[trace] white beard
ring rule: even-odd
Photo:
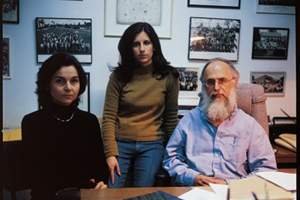
[[[212,122],[223,121],[229,117],[237,104],[236,92],[235,89],[232,89],[228,98],[229,99],[222,100],[224,99],[216,99],[214,100],[210,98],[212,97],[208,95],[205,88],[203,88],[202,91],[202,97],[201,101],[199,105],[201,109],[205,112],[206,112],[208,119],[212,121]]]

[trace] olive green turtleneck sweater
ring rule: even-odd
[[[118,154],[116,139],[135,141],[153,141],[162,138],[163,134],[171,134],[177,123],[178,115],[178,99],[179,83],[177,78],[170,73],[162,79],[158,80],[152,75],[153,67],[148,66],[136,69],[133,77],[130,82],[123,86],[121,82],[117,80],[117,76],[114,71],[111,75],[107,87],[103,115],[102,129],[104,146],[106,157],[119,155]]]

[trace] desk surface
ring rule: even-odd
[[[81,200],[119,200],[133,197],[153,192],[158,191],[163,191],[176,196],[179,196],[184,193],[192,189],[190,188],[192,187],[146,187],[142,188],[130,188],[108,189],[100,190],[82,189],[81,192]],[[290,173],[296,173],[296,169],[294,168],[290,168],[284,169],[286,168],[282,169],[279,169],[278,171]],[[204,187],[202,188],[207,188],[208,190],[208,187]]]
[[[81,200],[119,200],[134,197],[145,194],[157,191],[163,191],[176,196],[179,196],[184,193],[190,190],[192,188],[190,187],[145,187],[143,188],[128,188],[110,189],[98,190],[82,189],[80,193],[81,193]]]

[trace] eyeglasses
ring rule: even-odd
[[[205,80],[204,83],[206,86],[207,87],[214,87],[217,82],[219,84],[217,85],[223,86],[228,83],[232,80],[236,79],[236,77],[232,77],[231,79],[224,78],[210,79]]]

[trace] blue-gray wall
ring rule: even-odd
[[[34,111],[37,107],[36,96],[34,93],[35,87],[36,74],[40,66],[36,61],[35,34],[35,17],[92,18],[92,43],[93,61],[91,65],[84,65],[84,69],[90,73],[91,85],[91,112],[99,116],[102,114],[105,90],[110,72],[107,68],[107,63],[114,65],[118,62],[118,58],[117,45],[119,38],[115,37],[104,37],[104,0],[84,0],[80,1],[60,0],[20,0],[20,19],[19,24],[3,24],[4,36],[10,37],[11,53],[11,80],[4,80],[3,87],[4,92],[3,96],[4,102],[4,127],[18,127],[24,114]],[[171,39],[165,39],[161,40],[163,51],[167,59],[175,66],[179,66],[202,67],[206,61],[189,61],[187,58],[189,26],[189,17],[233,18],[241,20],[240,44],[239,51],[239,58],[236,66],[239,70],[241,74],[241,82],[249,82],[250,76],[250,71],[286,71],[286,91],[284,97],[269,97],[267,101],[268,114],[272,116],[277,115],[283,115],[279,108],[285,109],[292,116],[296,116],[296,59],[295,52],[296,46],[295,19],[295,15],[261,14],[256,14],[256,0],[241,0],[241,9],[193,8],[187,6],[187,0],[173,0],[172,27],[172,35]],[[288,57],[287,60],[255,60],[251,59],[253,30],[253,26],[270,27],[281,27],[290,29]]]

